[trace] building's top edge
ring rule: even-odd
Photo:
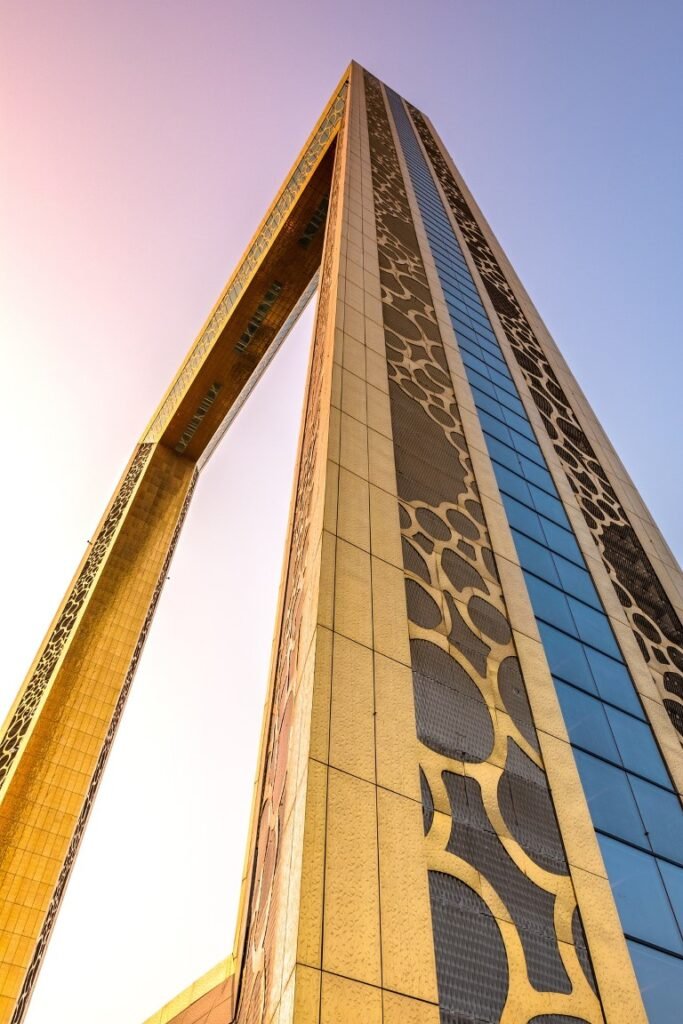
[[[142,436],[142,441],[155,441],[159,439],[202,362],[223,328],[237,299],[254,273],[286,217],[287,210],[280,211],[278,206],[287,205],[288,192],[292,198],[300,194],[337,135],[345,107],[347,91],[352,71],[353,61],[345,70],[325,107],[242,255],[201,330],[189,350]]]

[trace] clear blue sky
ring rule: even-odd
[[[683,182],[683,4],[678,0],[456,0],[277,3],[36,0],[1,2],[3,28],[0,43],[0,213],[5,241],[0,254],[0,333],[5,371],[5,428],[20,453],[7,468],[0,555],[5,573],[2,702],[8,706],[130,450],[350,58],[356,58],[430,115],[675,552],[683,551],[679,442],[682,424],[679,296],[682,290]],[[229,950],[266,672],[308,341],[300,330],[280,356],[201,482],[28,1020],[30,1024],[135,1024]]]

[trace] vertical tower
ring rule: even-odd
[[[234,954],[156,1015],[155,1024],[362,1024],[608,1024],[673,1022],[683,984],[683,815],[681,578],[675,562],[427,118],[352,63],[148,429],[14,707],[0,748],[4,965],[0,977],[0,1020],[18,1022],[22,1017],[198,472],[284,336],[314,283],[319,292],[267,706]]]

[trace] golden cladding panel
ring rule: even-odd
[[[373,1024],[382,1024],[382,993],[380,989],[323,971],[320,1024]]]
[[[368,647],[372,647],[372,610],[370,557],[368,553],[340,539],[336,544],[335,591],[334,623],[336,631],[353,640]]]
[[[323,912],[325,890],[325,859],[327,836],[327,805],[328,767],[311,759],[308,769],[304,834],[303,838],[300,900],[298,909],[298,928],[297,961],[316,967],[321,967]]]
[[[439,1006],[396,994],[392,992],[383,992],[383,1024],[439,1024],[440,1020]]]
[[[375,675],[377,778],[378,785],[419,802],[421,798],[417,766],[419,762],[419,747],[416,735],[412,675],[408,667],[377,653],[375,657]]]
[[[372,578],[374,641],[376,650],[406,665],[410,665],[410,655],[405,595],[404,575],[401,570],[377,558],[372,558]]]
[[[337,634],[334,641],[329,759],[332,766],[369,781],[375,781],[374,691],[372,651]]]
[[[339,472],[338,490],[337,531],[339,537],[366,551],[370,550],[370,508],[369,487],[366,479],[348,471],[342,467]]]
[[[375,556],[388,563],[403,569],[403,560],[398,519],[398,504],[394,495],[388,493],[371,484],[370,489],[370,520],[372,551]]]
[[[332,657],[334,634],[323,626],[318,626],[316,635],[314,677],[312,697],[309,753],[311,757],[323,762],[327,762],[329,753],[330,710],[332,666]]]
[[[437,1001],[434,949],[427,877],[427,860],[422,821],[422,809],[420,803],[384,790],[378,790],[378,811],[383,984],[389,989],[433,1002]]]
[[[323,969],[379,986],[381,979],[380,918],[377,837],[377,808],[375,787],[371,784],[330,768],[328,787],[327,844],[325,871],[325,903],[323,949]]]
[[[292,1020],[293,1024],[318,1024],[320,1017],[321,987],[321,972],[298,964],[293,973],[294,996],[293,1003]]]

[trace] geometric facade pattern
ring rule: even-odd
[[[318,297],[267,703],[233,954],[152,1017],[149,1024],[531,1024],[673,1024],[683,990],[683,581],[677,565],[427,117],[352,62],[140,441],[4,725],[0,749],[0,1023],[23,1019],[179,534],[204,466],[316,286]]]

